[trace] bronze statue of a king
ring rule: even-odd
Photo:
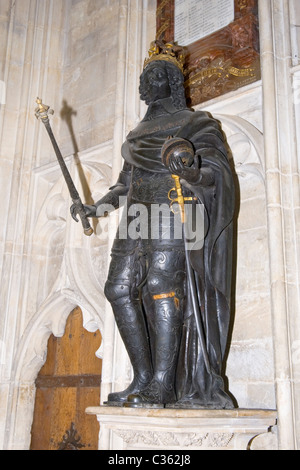
[[[233,402],[224,389],[224,383],[221,375],[229,330],[232,262],[232,231],[234,207],[234,185],[222,131],[218,122],[205,112],[192,110],[187,107],[185,96],[182,49],[174,45],[154,41],[140,78],[140,97],[149,105],[145,117],[127,137],[122,147],[123,168],[116,183],[105,196],[92,206],[84,205],[87,217],[102,217],[108,208],[118,209],[120,199],[126,199],[126,207],[112,249],[110,266],[104,293],[111,304],[117,325],[129,356],[134,372],[133,380],[126,390],[109,394],[106,404],[115,406],[226,409],[233,408]],[[202,222],[187,232],[185,225],[199,216]],[[138,219],[141,223],[132,231],[132,222]],[[76,217],[76,206],[71,206],[72,217]],[[197,230],[203,233],[197,238]]]

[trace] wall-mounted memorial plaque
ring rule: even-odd
[[[175,41],[186,49],[186,57],[185,84],[190,105],[195,105],[237,89],[260,79],[259,33],[258,24],[258,0],[157,0],[157,38],[167,41]]]

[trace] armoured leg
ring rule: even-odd
[[[147,278],[147,289],[144,300],[145,305],[152,338],[151,340],[154,375],[149,385],[137,394],[129,395],[126,406],[153,406],[162,407],[167,403],[171,403],[176,401],[175,385],[175,376],[182,328],[183,316],[184,282],[185,277],[184,268],[185,264],[184,254],[171,251],[155,253],[152,258],[150,267]]]
[[[153,374],[152,369],[151,357],[147,330],[143,313],[139,299],[134,297],[134,288],[132,276],[133,272],[132,254],[131,257],[123,258],[112,260],[111,268],[105,288],[105,295],[111,304],[119,331],[127,351],[133,368],[134,376],[133,380],[127,389],[120,392],[110,393],[107,400],[109,404],[122,404],[126,401],[129,394],[136,393],[145,388],[151,380]]]

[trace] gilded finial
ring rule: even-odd
[[[42,100],[39,98],[37,98],[36,102],[38,105],[38,106],[35,110],[35,115],[37,119],[41,119],[45,121],[47,121],[49,118],[49,114],[54,114],[54,111],[48,106],[42,103]]]

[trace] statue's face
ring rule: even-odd
[[[140,84],[140,91],[141,99],[145,101],[147,105],[157,100],[169,97],[171,94],[171,90],[169,85],[169,81],[167,73],[163,63],[160,61],[156,61],[147,65],[147,66],[143,73]]]

